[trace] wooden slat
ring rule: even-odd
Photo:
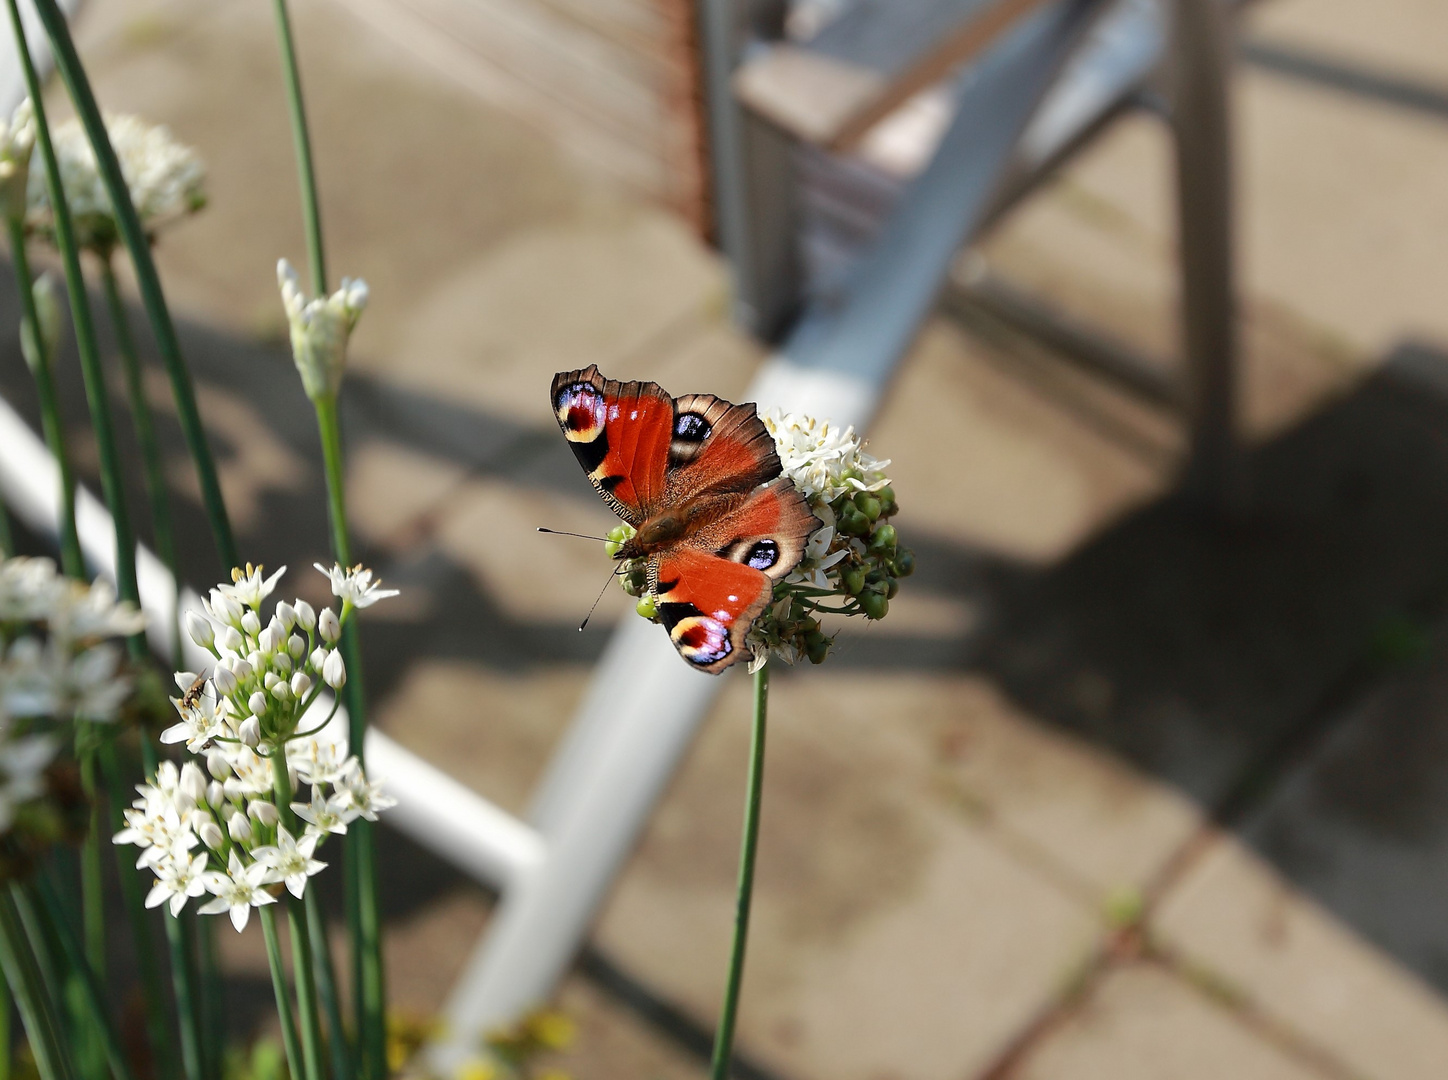
[[[980,53],[1012,25],[1049,0],[864,0],[827,25],[810,41],[769,47],[743,65],[733,81],[737,97],[750,108],[800,138],[834,150],[848,149],[873,125],[912,95],[946,76],[951,70]]]

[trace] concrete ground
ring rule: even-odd
[[[932,317],[870,434],[872,451],[893,459],[904,536],[921,566],[881,627],[846,632],[835,660],[776,678],[756,912],[739,1043],[752,1075],[805,1080],[1436,1079],[1448,1057],[1448,707],[1448,303],[1447,9],[1432,0],[1274,0],[1253,10],[1244,35],[1255,50],[1237,78],[1246,400],[1254,491],[1250,512],[1232,524],[1205,522],[1170,496],[1183,438],[1176,422],[1119,396],[1013,336]],[[333,0],[296,3],[334,274],[363,275],[373,287],[345,396],[351,504],[366,559],[405,594],[366,625],[368,687],[385,730],[512,810],[522,808],[625,602],[609,594],[588,634],[573,631],[602,577],[602,555],[584,541],[537,542],[535,524],[590,531],[610,521],[557,437],[543,392],[553,371],[596,361],[608,374],[733,395],[747,384],[761,351],[727,327],[723,269],[677,220],[630,201],[422,55],[404,52]],[[249,559],[294,566],[293,587],[317,591],[307,567],[327,546],[317,446],[286,350],[272,267],[279,254],[303,261],[290,148],[267,11],[217,0],[92,0],[79,33],[104,103],[166,122],[210,163],[212,206],[162,239],[159,255]],[[705,1075],[700,1053],[723,986],[747,737],[747,681],[733,675],[558,998],[580,1031],[561,1063],[582,1080],[678,1080]],[[984,253],[1001,272],[1159,355],[1172,351],[1172,234],[1167,143],[1152,119],[1120,122],[987,241]],[[434,1012],[491,909],[488,893],[391,833],[385,846],[389,976],[399,1009]],[[193,583],[216,579],[182,449],[168,427]],[[227,949],[242,980],[236,1000],[266,1011],[261,952],[248,934]],[[0,374],[6,398],[31,409],[20,361],[7,353]]]

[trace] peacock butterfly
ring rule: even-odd
[[[609,381],[593,366],[555,375],[549,395],[558,423],[590,481],[615,513],[637,531],[614,556],[619,560],[647,559],[647,579],[662,622],[680,655],[694,668],[716,674],[746,655],[745,635],[771,599],[773,586],[800,562],[809,536],[821,526],[802,495],[782,472],[774,442],[752,403],[737,405],[705,393],[672,398],[655,383]]]

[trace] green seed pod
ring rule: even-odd
[[[845,591],[852,596],[857,596],[864,589],[866,582],[866,572],[864,567],[859,565],[849,565],[841,572],[841,581]]]
[[[641,570],[636,570],[626,573],[621,579],[622,587],[627,594],[634,597],[641,597],[647,589],[647,577],[645,572]]]
[[[821,626],[815,618],[806,616],[799,621],[799,632],[807,636],[818,633]]]
[[[897,503],[895,494],[892,487],[888,485],[875,493],[881,505],[881,516],[889,517],[897,513],[899,508]]]
[[[871,620],[883,619],[888,612],[889,604],[887,597],[883,592],[867,591],[859,597],[859,602],[865,616]]]
[[[881,503],[877,496],[869,492],[859,492],[854,497],[854,506],[872,522],[880,516],[881,510]]]
[[[658,607],[656,597],[651,593],[647,593],[636,602],[636,612],[641,616],[651,621],[658,621]]]
[[[913,551],[907,548],[903,548],[898,550],[893,562],[894,575],[901,578],[912,576],[915,566],[915,559]]]
[[[871,553],[881,555],[888,559],[895,555],[897,548],[897,536],[895,528],[888,524],[882,524],[877,527],[869,540],[868,549]]]
[[[898,593],[899,587],[898,580],[894,577],[888,577],[886,580],[886,590],[885,594],[888,599],[894,599]]]
[[[862,536],[869,532],[871,524],[870,520],[852,503],[848,503],[839,519],[838,529],[847,535]]]
[[[807,636],[804,645],[805,654],[811,663],[817,665],[822,663],[825,659],[831,644],[830,639],[820,632],[816,631]]]

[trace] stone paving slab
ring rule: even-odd
[[[1013,1076],[1013,1080],[1282,1080],[1326,1080],[1326,1075],[1247,1028],[1227,1010],[1160,968],[1144,965],[1114,971],[1106,977],[1079,1011],[1059,1030],[1048,1035]]]
[[[1363,940],[1360,935],[1233,837],[1219,837],[1170,893],[1151,925],[1164,944],[1226,983],[1227,988],[1342,1064],[1346,1073],[1369,1080],[1425,1080],[1443,1076],[1443,1063],[1448,1057],[1448,1003],[1392,959]],[[1437,906],[1420,893],[1404,909],[1410,916]]]

